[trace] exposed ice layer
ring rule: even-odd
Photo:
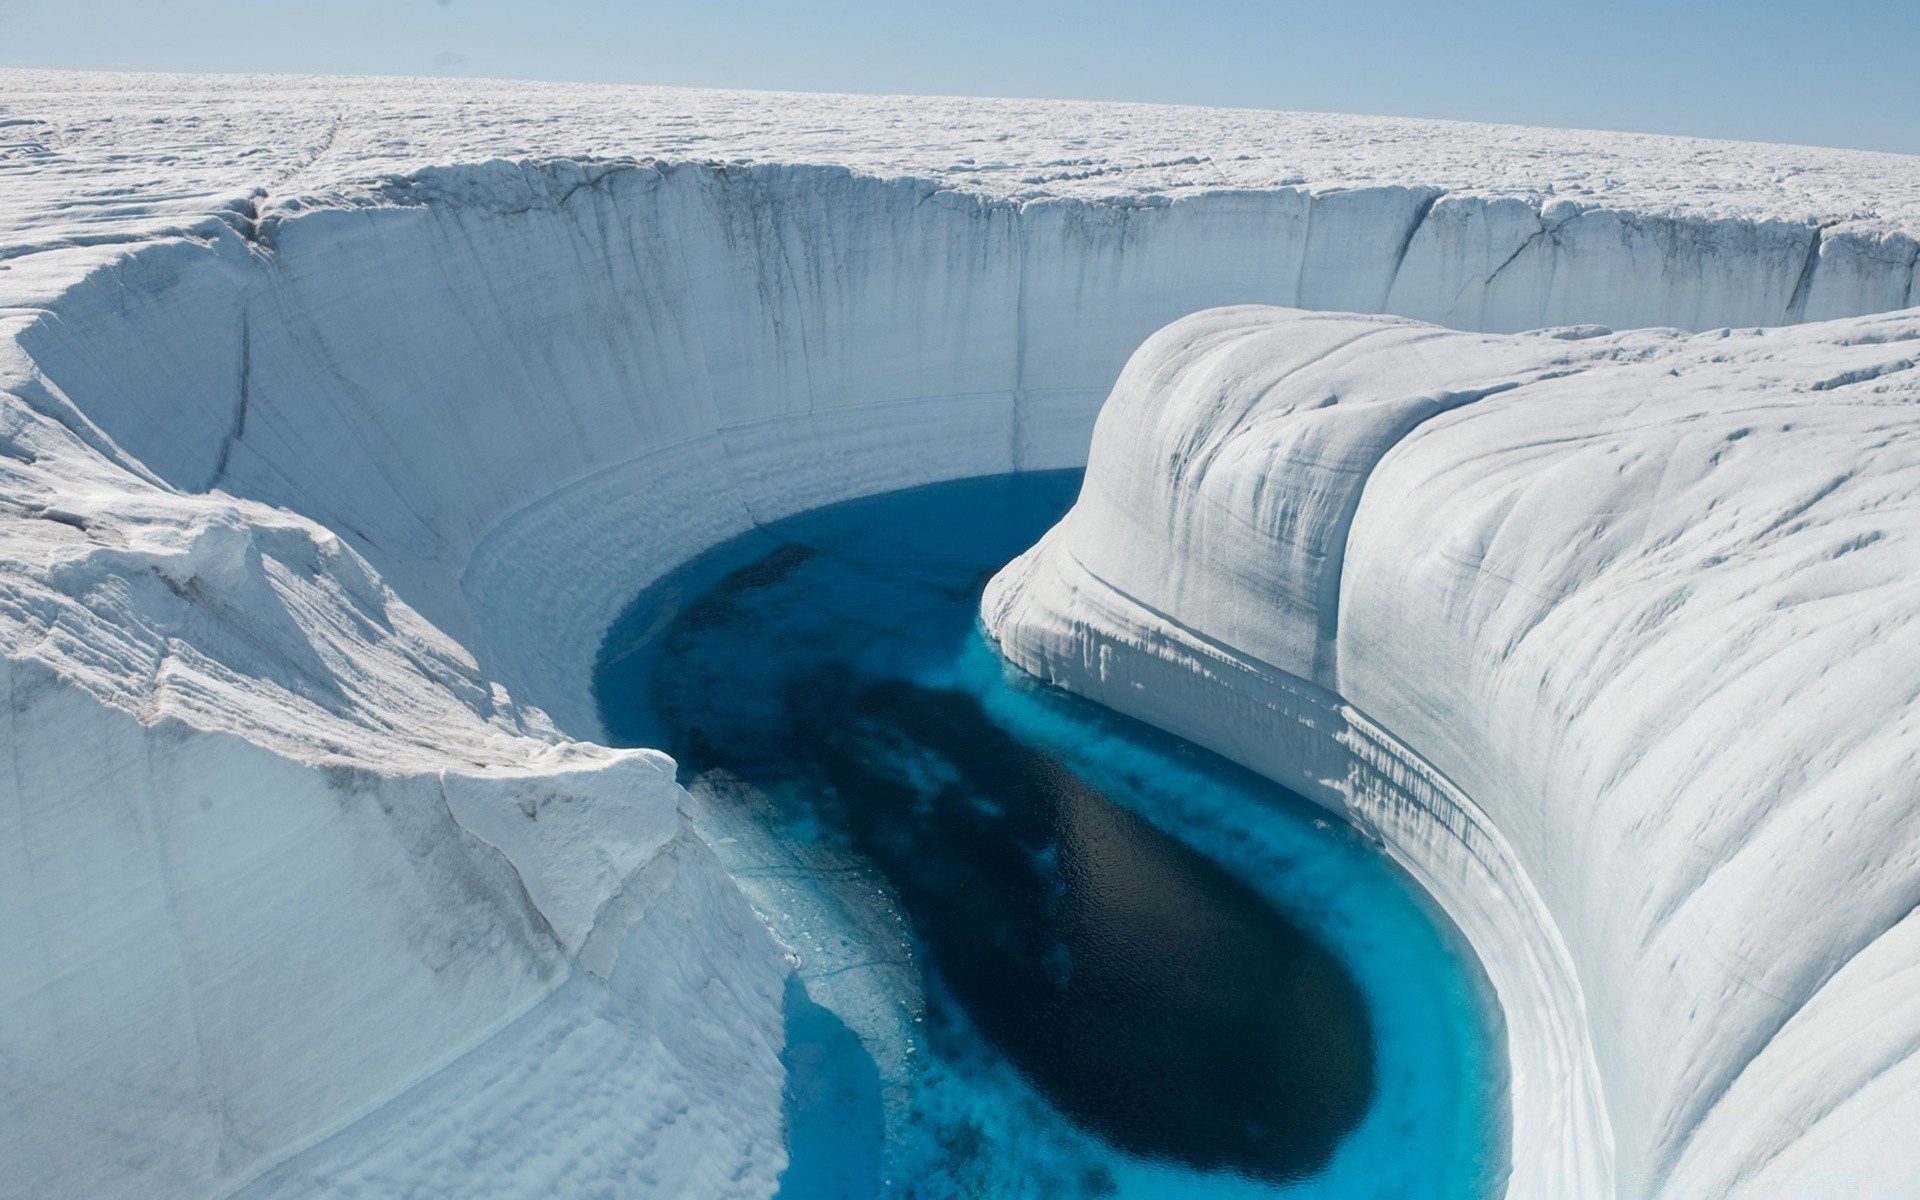
[[[561,741],[539,712],[516,707],[461,648],[398,599],[338,536],[309,520],[225,495],[184,495],[113,462],[84,420],[41,415],[61,402],[9,346],[0,374],[0,668],[9,718],[0,732],[0,948],[0,1152],[8,1193],[26,1196],[202,1196],[220,1193],[382,1104],[408,1129],[419,1110],[398,1097],[506,1027],[581,1028],[604,1043],[615,1027],[566,1017],[598,994],[631,1031],[611,1041],[652,1084],[634,1103],[596,1107],[580,1100],[578,1074],[516,1099],[527,1132],[534,1111],[563,1113],[576,1136],[621,1139],[656,1106],[700,1138],[653,1137],[619,1165],[633,1177],[693,1180],[691,1194],[766,1196],[779,1172],[781,986],[786,958],[705,850],[689,858],[680,792],[665,756]],[[551,1148],[521,1147],[520,1178],[541,1179]],[[501,1135],[473,1163],[492,1164],[519,1144]],[[723,1029],[724,1056],[681,1053]]]
[[[767,1196],[785,1161],[780,1108],[766,1103],[767,1083],[782,1073],[772,1062],[779,1048],[756,1018],[780,990],[788,963],[757,952],[767,939],[764,926],[700,839],[685,829],[627,885],[637,916],[621,936],[616,967],[604,978],[583,974],[453,1065],[339,1135],[281,1165],[237,1193],[238,1200],[301,1199],[334,1194],[462,1197],[482,1191],[501,1196],[629,1195],[740,1198]]]
[[[1003,649],[1032,670],[1346,804],[1428,883],[1476,945],[1504,1002],[1514,1054],[1516,1191],[1522,1194],[1895,1195],[1920,1184],[1920,1148],[1887,1145],[1886,1130],[1920,1121],[1920,1008],[1899,996],[1920,973],[1913,909],[1920,892],[1920,578],[1919,313],[1792,329],[1695,335],[1658,331],[1577,339],[1463,334],[1389,318],[1241,308],[1198,314],[1156,334],[1131,361],[1099,418],[1081,501],[1039,545],[995,579],[983,610]]]
[[[848,496],[972,473],[1077,463],[1095,407],[1135,345],[1168,319],[1239,300],[1374,310],[1404,294],[1409,311],[1471,325],[1776,323],[1793,317],[1815,233],[1807,226],[1555,210],[1551,237],[1506,201],[1443,197],[1431,186],[1197,194],[1166,205],[990,200],[927,180],[882,181],[829,166],[584,165],[563,161],[438,169],[364,186],[346,208],[268,199],[239,234],[221,223],[99,266],[19,337],[48,382],[126,455],[181,490],[221,489],[299,511],[342,533],[421,612],[472,649],[491,675],[578,737],[597,733],[584,684],[601,630],[649,573],[749,524]],[[1820,303],[1858,312],[1894,301],[1906,281],[1855,273]]]
[[[566,740],[598,733],[587,684],[601,631],[643,583],[754,521],[858,494],[976,473],[1079,463],[1098,404],[1138,341],[1184,312],[1230,301],[1389,309],[1492,330],[1561,323],[1771,324],[1910,303],[1920,226],[1919,160],[1899,156],[1375,119],[1027,102],[809,97],[505,84],[0,74],[0,617],[11,696],[0,849],[0,1056],[27,1067],[0,1080],[0,1160],[45,1194],[200,1195],[236,1184],[402,1092],[431,1110],[454,1093],[418,1080],[471,1047],[566,1025],[579,988],[601,986],[616,1013],[627,932],[670,910],[720,939],[725,919],[638,886],[681,834],[665,760]],[[661,1005],[649,1036],[680,1045],[710,1008],[744,1039],[720,1089],[687,1088],[689,1110],[726,1114],[700,1162],[633,1164],[767,1191],[779,1162],[762,1144],[779,1103],[779,946],[748,938],[662,942],[672,970],[730,979],[710,1005]],[[684,862],[686,896],[732,895],[709,858]],[[1313,654],[1341,650],[1339,628],[1316,613]],[[619,1128],[627,1108],[573,1109]],[[1386,807],[1429,784],[1381,785]],[[1420,416],[1386,395],[1381,416]]]

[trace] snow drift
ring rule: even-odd
[[[1195,309],[1250,302],[1402,313],[1466,328],[1772,325],[1894,308],[1911,301],[1920,226],[1910,158],[1358,119],[1090,106],[341,81],[151,80],[9,73],[0,244],[0,610],[10,700],[0,862],[0,1053],[8,1057],[0,1156],[35,1195],[293,1194],[369,1162],[376,1191],[450,1185],[465,1168],[548,1189],[622,1177],[699,1195],[768,1195],[778,1171],[781,952],[677,813],[682,797],[660,755],[601,749],[587,682],[600,636],[624,602],[672,565],[751,524],[842,498],[957,476],[1081,463],[1097,408],[1141,339]],[[1369,518],[1350,487],[1427,416],[1545,365],[1491,340],[1466,380],[1411,407],[1392,395],[1326,442],[1353,460],[1310,499],[1326,528],[1251,576],[1216,649],[1280,669],[1261,676],[1340,716],[1296,735],[1337,780],[1368,763],[1379,810],[1474,814],[1443,840],[1415,815],[1395,846],[1417,864],[1493,958],[1533,973],[1541,1020],[1515,1043],[1516,1075],[1546,1107],[1515,1158],[1567,1166],[1566,1186],[1607,1185],[1611,1121],[1631,1186],[1750,1162],[1701,1131],[1746,1109],[1700,1102],[1756,1055],[1766,1023],[1690,974],[1701,962],[1589,897],[1634,860],[1553,831],[1584,816],[1570,778],[1613,759],[1501,777],[1540,800],[1500,807],[1483,782],[1515,765],[1486,752],[1469,772],[1399,709],[1347,686],[1353,584],[1332,578]],[[588,1053],[514,1084],[507,1046],[618,1044],[644,1087],[571,1109]],[[450,1162],[428,1156],[450,1111],[501,1093],[554,1120],[510,1122]],[[1507,704],[1464,643],[1445,699]],[[620,1131],[624,1155],[567,1155],[555,1129]],[[1507,891],[1486,905],[1438,878],[1457,867]],[[1672,1079],[1649,1074],[1648,1058],[1684,1050],[1698,1062]],[[1226,685],[1182,692],[1200,714],[1240,693]],[[1659,946],[1670,990],[1638,993]],[[1212,597],[1205,557],[1172,573]],[[1397,645],[1382,640],[1367,668],[1388,679]],[[1266,586],[1284,602],[1268,616],[1241,607]],[[1650,897],[1673,880],[1653,865],[1636,885]],[[1781,351],[1856,337],[1840,325]]]

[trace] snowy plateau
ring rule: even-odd
[[[1513,1197],[1914,1195],[1920,1179],[1920,557],[1920,159],[1893,155],[1389,119],[1047,102],[812,96],[445,81],[109,76],[0,71],[0,667],[7,703],[0,791],[0,1194],[10,1197],[601,1195],[771,1197],[782,1172],[782,990],[793,963],[693,826],[666,755],[605,747],[589,683],[601,636],[639,588],[734,533],[830,502],[951,478],[1086,464],[1085,490],[1067,518],[988,588],[986,629],[1019,666],[1220,751],[1345,813],[1428,887],[1478,951],[1507,1021]]]

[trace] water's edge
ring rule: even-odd
[[[986,628],[1006,658],[1037,677],[1208,748],[1338,812],[1373,837],[1429,891],[1471,944],[1495,991],[1507,1029],[1512,1159],[1507,1195],[1600,1198],[1613,1195],[1612,1141],[1581,990],[1560,933],[1503,835],[1458,788],[1385,728],[1329,690],[1200,638],[1086,575],[1050,592],[1073,597],[1070,607],[1057,608],[1032,601],[1026,584],[1036,556],[1028,554],[994,579],[982,608]]]
[[[913,960],[920,952],[902,930],[889,928],[883,910],[859,916],[871,903],[873,868],[828,846],[825,849],[802,828],[797,843],[778,828],[765,825],[764,814],[779,806],[777,799],[761,794],[752,780],[751,757],[729,761],[729,755],[708,744],[709,736],[725,737],[725,726],[732,720],[738,732],[734,736],[761,738],[759,723],[773,712],[757,697],[756,685],[794,669],[786,664],[786,654],[797,653],[804,659],[816,650],[789,651],[777,640],[753,651],[744,661],[729,657],[737,652],[725,648],[706,661],[684,658],[687,653],[700,654],[700,638],[719,636],[724,647],[731,638],[763,638],[765,628],[779,625],[785,612],[768,595],[790,586],[788,574],[797,571],[803,578],[817,571],[846,569],[833,560],[837,556],[864,563],[857,571],[870,581],[883,581],[887,573],[873,574],[872,563],[890,564],[895,553],[912,560],[917,553],[944,559],[947,598],[936,601],[936,609],[926,609],[926,561],[908,565],[920,584],[903,584],[908,590],[896,601],[883,584],[864,585],[835,598],[852,602],[831,610],[849,611],[850,634],[837,628],[838,617],[823,627],[825,635],[879,644],[901,637],[903,628],[909,641],[923,635],[927,622],[943,625],[935,640],[961,634],[978,649],[962,649],[956,666],[932,665],[936,686],[957,686],[963,689],[948,695],[977,694],[995,711],[996,722],[1011,720],[1024,737],[1050,738],[1053,746],[1064,736],[1069,744],[1084,735],[1074,732],[1081,707],[1091,715],[1103,712],[1016,674],[1009,675],[979,638],[975,602],[959,597],[959,606],[949,615],[937,605],[954,606],[953,583],[975,568],[985,569],[973,580],[969,595],[976,596],[987,575],[1031,540],[1044,523],[1015,536],[1005,548],[955,575],[951,559],[969,545],[977,554],[983,533],[949,533],[945,549],[925,550],[916,540],[889,544],[884,536],[858,532],[861,514],[884,511],[889,503],[926,523],[929,516],[943,515],[925,507],[929,497],[947,497],[942,503],[962,502],[966,496],[1004,489],[1019,476],[985,477],[869,498],[810,512],[719,545],[645,589],[619,621],[614,622],[602,647],[596,689],[602,718],[615,740],[672,746],[681,758],[683,776],[705,815],[699,822],[776,929],[799,949],[804,964],[797,978],[805,979],[798,999],[789,996],[789,1032],[798,1038],[796,1053],[800,1056],[790,1066],[801,1092],[869,1096],[876,1090],[890,1098],[881,1104],[891,1115],[884,1122],[897,1134],[897,1114],[903,1105],[902,1078],[917,1053],[924,1058],[926,1048],[913,1025],[926,1009],[915,993]],[[1485,1111],[1486,1120],[1474,1119],[1483,1127],[1488,1120],[1495,1126],[1486,1144],[1497,1147],[1496,1162],[1476,1150],[1472,1179],[1456,1178],[1442,1192],[1431,1192],[1431,1172],[1418,1194],[1481,1195],[1488,1182],[1497,1186],[1506,1177],[1505,1056],[1495,1049],[1482,1058],[1482,1068],[1497,1071],[1499,1082],[1486,1099],[1455,1104],[1463,1113]],[[1158,744],[1163,735],[1158,730],[1136,725],[1128,716],[1095,718],[1104,727],[1106,763],[1100,761],[1102,751],[1092,742],[1081,750],[1085,766],[1071,768],[1073,750],[1067,750],[1069,769],[1105,770],[1109,782],[1098,787],[1124,786],[1121,777],[1135,777],[1139,764],[1152,759],[1127,757],[1134,754],[1150,755],[1147,744]],[[1291,850],[1244,851],[1235,848],[1237,838],[1243,843],[1251,830],[1256,841],[1262,828],[1259,818],[1251,826],[1238,823],[1232,817],[1216,824],[1211,816],[1200,816],[1200,826],[1185,825],[1177,803],[1170,811],[1163,806],[1147,814],[1155,824],[1174,821],[1170,829],[1183,840],[1193,836],[1212,838],[1213,853],[1241,854],[1243,871],[1248,863],[1268,862],[1266,869],[1287,871],[1288,856],[1312,850],[1296,839]],[[1347,1152],[1336,1175],[1343,1189],[1366,1179],[1366,1171],[1355,1169],[1367,1159],[1380,1159],[1384,1144],[1396,1143],[1417,1156],[1420,1139],[1455,1135],[1423,1132],[1416,1139],[1410,1129],[1404,1134],[1384,1133],[1379,1121],[1423,1123],[1420,1106],[1432,1101],[1412,1101],[1414,1093],[1398,1092],[1394,1103],[1371,1127],[1369,1150]],[[838,1178],[829,1160],[834,1155],[808,1151],[807,1139],[844,1126],[844,1122],[823,1121],[818,1110],[789,1107],[789,1122],[795,1141],[794,1195],[817,1195],[816,1182]],[[1172,1186],[1178,1192],[1185,1185],[1163,1178],[1148,1185],[1126,1168],[1117,1168],[1120,1185],[1128,1194],[1158,1194],[1161,1187]],[[1091,1195],[1113,1183],[1114,1172],[1096,1158],[1062,1177],[1073,1178],[1076,1173],[1101,1184]],[[1482,1011],[1489,1047],[1499,1047],[1503,1032],[1498,1013]],[[852,930],[856,940],[866,937],[876,949],[865,957],[832,934]],[[1492,1009],[1492,990],[1484,980],[1465,989],[1479,996],[1472,1007]],[[662,723],[660,713],[677,710],[692,713],[694,741],[687,740],[689,728],[672,720]],[[1373,968],[1375,997],[1391,997],[1397,987],[1379,974],[1385,968]],[[833,543],[833,526],[855,526],[853,549]],[[1407,958],[1396,976],[1409,997],[1429,995],[1405,973]],[[1393,1017],[1396,1038],[1404,1049],[1411,1029],[1430,1027]],[[1421,900],[1427,920],[1445,926],[1448,919],[1432,900]],[[1006,516],[991,506],[997,500],[987,496],[980,521],[990,525]],[[1451,952],[1467,963],[1472,955],[1458,933],[1441,940],[1459,948]],[[1331,828],[1311,815],[1313,806],[1302,800],[1296,819]],[[1389,1059],[1392,1071],[1412,1070],[1419,1057]],[[793,635],[798,642],[820,637],[822,629],[796,628]],[[1415,894],[1424,882],[1417,874],[1397,886]],[[832,885],[811,885],[804,881],[809,874],[842,881]],[[1176,753],[1191,756],[1194,751],[1168,739],[1165,746]],[[722,711],[738,704],[750,715],[732,719]],[[833,1047],[866,1045],[859,1055],[836,1052]],[[1377,841],[1376,823],[1363,819],[1357,823]],[[1367,927],[1366,938],[1378,938],[1391,926]],[[862,620],[878,620],[872,634],[861,635]],[[696,708],[685,709],[688,686],[692,688]],[[1432,1155],[1434,1161],[1453,1161],[1451,1151]],[[1360,909],[1349,908],[1340,920],[1353,920]],[[908,657],[927,668],[916,648]],[[1057,472],[1077,484],[1078,472]],[[656,695],[653,689],[665,682],[670,691]],[[696,679],[691,685],[681,682],[688,670]],[[885,659],[891,651],[864,650]],[[1412,1000],[1388,1000],[1389,1005],[1416,1003]],[[1065,500],[1050,501],[1058,514]],[[860,1083],[878,1073],[878,1083]],[[1031,1152],[1032,1138],[1020,1152]],[[1116,762],[1136,763],[1123,770]],[[980,1138],[981,1147],[991,1143],[991,1138]],[[893,1025],[905,1034],[887,1032]],[[1444,1019],[1430,1030],[1447,1026]],[[818,703],[831,703],[820,693]],[[1477,968],[1467,973],[1479,979]],[[921,1103],[907,1096],[906,1104]],[[884,1012],[898,1010],[891,1019]],[[914,585],[924,590],[912,595]]]

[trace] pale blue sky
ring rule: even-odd
[[[815,90],[1114,99],[1443,117],[1825,144],[1920,153],[1920,0],[1755,0],[1739,5],[1636,0],[1580,4],[1514,0],[1302,4],[1291,1],[984,0],[944,5],[852,1],[686,0],[671,4],[596,0],[338,0],[300,4],[198,0],[0,0],[0,65],[122,69],[454,75]]]

